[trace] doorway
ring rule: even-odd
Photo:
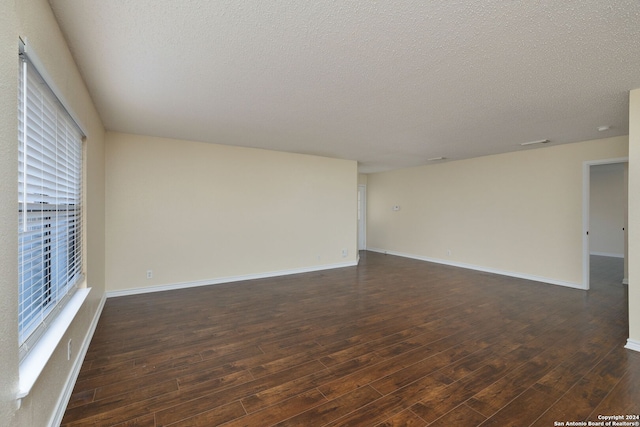
[[[584,162],[583,167],[583,289],[590,289],[593,271],[593,267],[598,269],[604,264],[619,266],[618,271],[614,269],[604,269],[611,273],[619,283],[626,283],[628,275],[627,260],[627,185],[628,158],[618,158],[607,160]],[[596,261],[598,265],[591,266]]]

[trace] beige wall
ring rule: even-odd
[[[104,130],[46,0],[30,0],[10,1],[2,0],[0,18],[0,184],[0,242],[0,349],[0,425],[20,427],[45,426],[49,423],[77,358],[80,345],[85,338],[104,293],[104,161],[103,148]],[[87,134],[85,162],[87,166],[85,186],[86,268],[88,286],[93,288],[87,300],[30,393],[21,403],[19,410],[15,398],[18,383],[17,286],[17,116],[18,42],[19,36],[25,37],[38,56],[73,111],[85,127]],[[74,339],[74,354],[71,361],[67,361],[66,346],[67,339]]]
[[[510,153],[368,175],[368,248],[394,252],[456,264],[539,278],[550,282],[574,286],[582,286],[582,187],[583,161],[627,156],[628,137],[613,138]],[[400,206],[400,210],[391,210],[394,205]]]
[[[620,257],[624,257],[624,229],[627,192],[624,180],[624,163],[603,165],[594,165],[590,167],[590,214],[589,241],[591,254]]]
[[[207,281],[354,263],[356,258],[357,162],[294,154],[107,132],[107,291],[115,291]],[[147,270],[153,270],[153,279],[146,279]],[[342,257],[342,249],[348,249],[348,256]]]
[[[17,308],[18,294],[17,279],[18,275],[17,264],[17,230],[18,226],[17,217],[16,185],[17,181],[17,158],[18,154],[16,141],[17,129],[17,45],[17,18],[13,1],[1,0],[0,5],[0,75],[0,240],[0,391],[0,425],[12,425],[15,412],[15,397],[18,381],[18,357]]]
[[[629,142],[629,164],[628,201],[629,205],[628,218],[628,238],[629,300],[629,330],[630,338],[635,345],[635,350],[640,350],[640,232],[640,186],[640,88],[630,92],[630,118],[629,123],[630,127]]]

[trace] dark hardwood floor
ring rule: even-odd
[[[63,420],[63,426],[418,426],[554,426],[556,422],[598,420],[598,415],[632,415],[640,413],[640,354],[623,348],[628,336],[627,288],[621,284],[620,267],[610,265],[621,260],[593,257],[592,290],[583,291],[363,251],[359,266],[313,273],[108,299]]]

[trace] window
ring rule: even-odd
[[[19,222],[19,340],[22,359],[46,329],[47,325],[72,294],[82,277],[82,133],[69,114],[26,56],[21,54],[19,80],[19,130],[18,137],[19,147],[18,208]]]

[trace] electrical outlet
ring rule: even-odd
[[[72,350],[72,339],[69,339],[67,349],[67,360],[71,360]]]
[[[451,256],[452,253],[450,249],[447,250],[447,255],[450,256]]]
[[[347,257],[348,255],[348,249],[342,249],[342,257]]]
[[[147,279],[151,279],[153,277],[153,273],[152,270],[147,270],[146,277]]]

